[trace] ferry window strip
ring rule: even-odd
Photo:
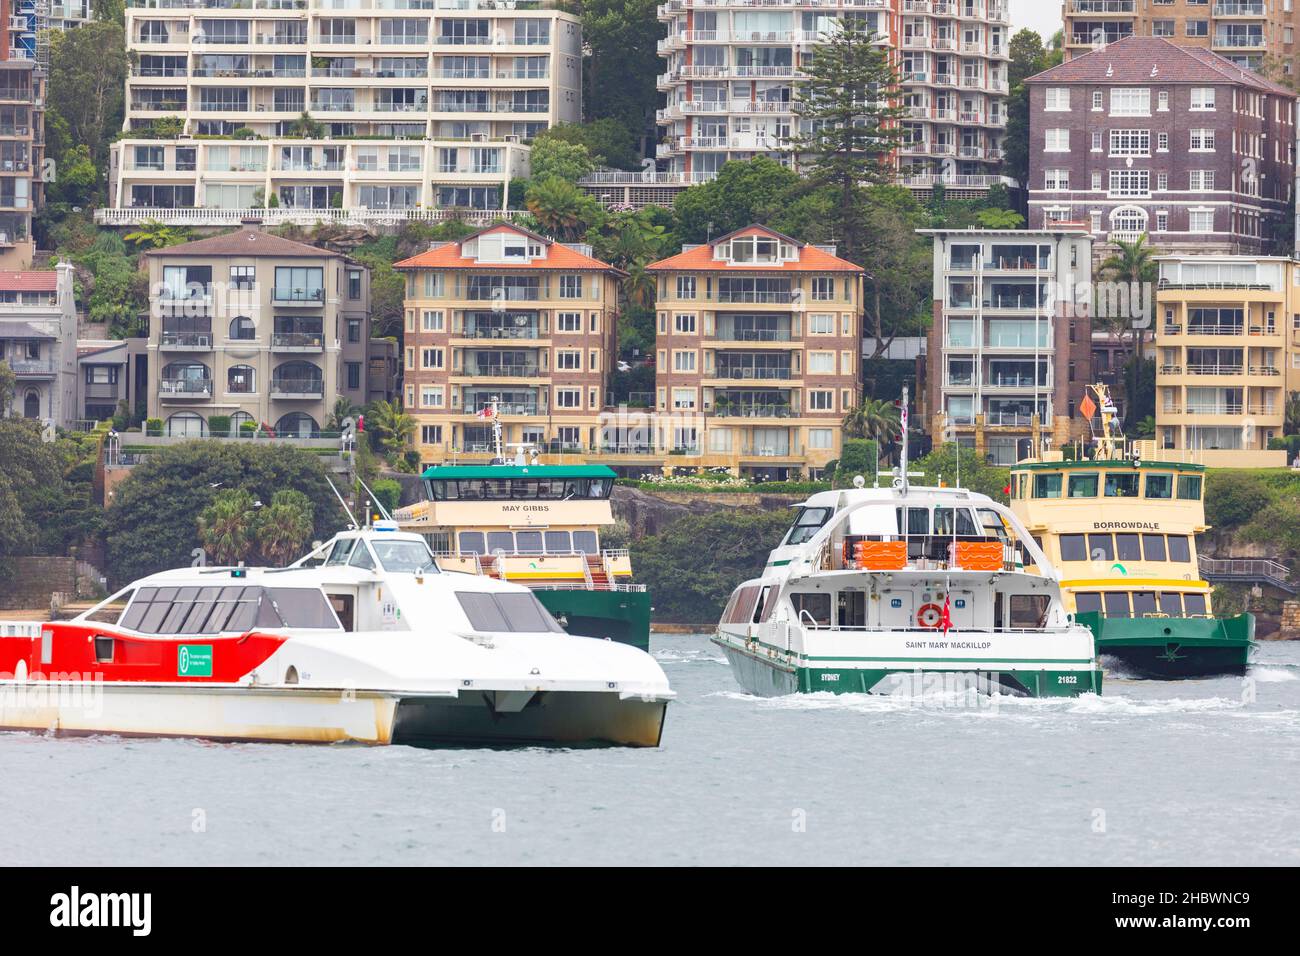
[[[518,593],[496,594],[485,592],[456,592],[456,596],[474,631],[491,632],[562,633],[562,629],[532,593]]]
[[[1102,613],[1107,617],[1123,618],[1162,615],[1169,617],[1184,617],[1203,616],[1208,612],[1205,594],[1170,591],[1138,591],[1132,592],[1112,591],[1108,592],[1079,592],[1075,594],[1076,613]]]
[[[278,628],[283,626],[320,629],[337,629],[339,625],[321,591],[311,588],[281,588],[267,589],[256,586],[142,587],[119,621],[120,627],[148,634],[212,634],[228,632],[244,633],[254,626]]]
[[[558,500],[587,499],[597,500],[609,498],[614,480],[607,478],[510,479],[497,479],[447,480],[430,480],[426,482],[429,497],[433,500]]]
[[[1149,533],[1141,534],[1123,534],[1095,533],[1086,535],[1086,549],[1084,533],[1062,534],[1059,539],[1060,561],[1091,561],[1138,560],[1183,563],[1191,562],[1191,546],[1187,535]]]

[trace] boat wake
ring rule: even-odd
[[[1249,671],[1249,676],[1258,682],[1265,683],[1274,683],[1298,680],[1295,665],[1277,665],[1271,664],[1264,666],[1252,666]]]

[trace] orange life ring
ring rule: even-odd
[[[942,620],[943,610],[938,604],[928,603],[920,607],[917,613],[917,623],[920,627],[933,629],[939,627]]]

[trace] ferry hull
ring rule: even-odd
[[[644,591],[604,591],[580,589],[535,590],[535,594],[547,610],[560,621],[569,634],[610,640],[630,645],[645,651],[649,650],[650,619],[651,613],[649,593]]]
[[[654,747],[660,742],[667,701],[624,697],[614,692],[578,692],[482,691],[456,696],[318,689],[123,685],[102,682],[70,684],[0,681],[0,731],[31,731],[63,736],[181,737],[236,742],[404,744],[419,746],[617,745]]]
[[[1078,614],[1076,618],[1093,632],[1098,655],[1128,675],[1148,679],[1181,679],[1245,675],[1254,647],[1254,616],[1247,613],[1228,619],[1190,618],[1106,618],[1095,612]]]
[[[1100,668],[1035,669],[993,664],[981,669],[960,668],[946,662],[925,660],[899,661],[892,665],[872,668],[803,666],[716,637],[712,640],[723,649],[737,681],[746,691],[757,696],[770,697],[812,692],[890,694],[912,696],[949,689],[974,689],[982,693],[996,693],[1029,697],[1073,697],[1088,693],[1101,694],[1103,677]]]

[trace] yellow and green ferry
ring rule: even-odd
[[[1211,585],[1200,577],[1195,536],[1206,531],[1203,497],[1205,486],[1204,465],[1170,459],[1150,441],[1127,442],[1110,434],[1113,407],[1104,386],[1092,387],[1101,401],[1102,431],[1089,450],[1079,446],[1073,459],[1060,449],[1020,460],[1011,470],[1010,505],[1058,571],[1067,610],[1093,631],[1098,656],[1132,677],[1170,679],[1244,674],[1254,646],[1254,617],[1248,613],[1228,618],[1214,617]]]

